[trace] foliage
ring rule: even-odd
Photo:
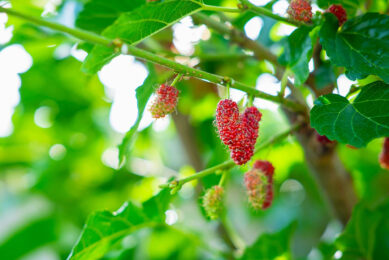
[[[321,10],[306,22],[292,20],[286,13],[279,15],[280,0],[270,1],[264,6],[256,6],[247,1],[207,0],[137,0],[41,1],[19,0],[0,7],[0,12],[7,12],[8,23],[0,31],[2,41],[6,26],[13,25],[12,39],[5,40],[0,52],[0,76],[3,87],[0,92],[0,175],[0,259],[8,259],[265,259],[389,259],[389,206],[388,199],[389,175],[378,163],[383,137],[389,137],[389,3],[382,1],[314,0]],[[265,188],[258,184],[253,196],[266,189],[273,200],[270,207],[256,211],[250,207],[242,176],[256,160],[272,162],[275,177]],[[160,84],[172,84],[179,90],[178,104],[174,112],[163,120],[149,120],[148,101]],[[215,112],[218,102],[226,98],[233,100],[236,117],[223,127],[222,144],[215,125]],[[223,192],[223,212],[210,219],[206,214],[215,209],[200,198],[211,187],[219,187]],[[249,162],[241,167],[235,164],[224,144],[231,144],[231,127],[238,124],[233,135],[238,159],[250,136]],[[339,223],[337,206],[348,199],[344,191],[355,191],[355,205],[348,223]],[[334,2],[346,8],[348,20],[341,27],[335,16],[325,11]],[[247,112],[247,125],[239,123],[239,111],[248,111],[249,107],[262,115],[258,133],[258,122]],[[335,142],[322,144],[315,139],[320,133]],[[341,175],[337,181],[332,171],[339,171]],[[3,130],[6,120],[11,128]],[[205,213],[202,203],[209,209]],[[224,109],[219,117],[226,116]],[[325,186],[327,180],[333,187]]]

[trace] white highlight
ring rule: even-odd
[[[352,84],[356,84],[356,81],[349,80],[344,74],[342,74],[338,77],[337,82],[338,89],[337,89],[334,91],[343,96],[347,95],[350,89]]]
[[[272,0],[250,0],[251,3],[258,6],[262,6],[267,4]]]
[[[258,37],[263,26],[263,21],[261,18],[257,17],[254,17],[248,21],[245,25],[244,27],[245,33],[249,39],[256,40]]]
[[[20,101],[19,89],[21,85],[21,80],[18,74],[26,72],[32,66],[32,58],[20,44],[13,44],[0,51],[0,76],[1,80],[0,93],[0,137],[5,137],[11,134],[13,130],[12,117],[14,109]],[[0,19],[4,21],[6,17],[0,15]],[[0,39],[2,29],[0,27]]]
[[[256,83],[256,89],[260,90],[266,93],[273,95],[277,95],[281,89],[281,82],[276,78],[272,75],[268,73],[264,73],[259,76]],[[278,106],[277,104],[263,99],[257,99],[259,98],[255,99],[254,104],[259,107],[258,108],[262,109],[277,110]],[[287,87],[285,90],[285,95],[289,95],[290,91]]]
[[[340,259],[343,255],[343,253],[342,252],[338,250],[338,251],[335,252],[334,257],[336,259]]]
[[[118,169],[119,167],[119,152],[118,148],[109,148],[105,150],[102,155],[101,160],[103,163],[105,165],[109,167],[114,169]]]
[[[190,17],[186,17],[179,22],[173,25],[173,33],[174,37],[173,41],[174,45],[179,52],[180,53],[187,56],[193,55],[194,51],[194,45],[198,43],[203,37],[203,33],[210,34],[206,32],[206,28],[207,29],[205,25],[198,26],[194,26],[192,19]]]
[[[289,6],[289,5],[288,1],[284,0],[279,0],[281,1],[278,1],[274,4],[272,10],[273,8],[273,13],[276,14],[283,16],[285,13],[286,15],[287,10]]]
[[[34,121],[36,125],[42,128],[48,128],[52,126],[51,115],[51,111],[50,107],[44,106],[37,109],[34,114]]]
[[[110,123],[113,129],[119,133],[123,133],[127,132],[136,120],[138,111],[135,90],[138,86],[142,85],[148,74],[147,70],[142,63],[135,61],[134,57],[130,56],[120,55],[112,60],[109,64],[105,65],[98,74],[100,80],[105,86],[106,95],[113,101],[110,113]],[[146,117],[141,121],[143,126],[148,126],[152,122],[151,117],[144,116]]]
[[[165,224],[172,225],[176,223],[178,219],[178,215],[176,211],[170,209],[165,212],[166,217],[165,221],[167,223]]]
[[[60,144],[54,144],[49,150],[49,156],[54,160],[60,160],[64,158],[66,154],[66,149],[64,145]]]

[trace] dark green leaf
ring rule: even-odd
[[[119,164],[120,166],[128,153],[133,139],[132,138],[137,131],[145,109],[145,107],[150,97],[154,91],[154,86],[157,82],[158,78],[153,65],[149,63],[148,68],[149,74],[143,84],[136,89],[136,94],[138,111],[138,115],[136,121],[129,131],[125,135],[122,142],[119,146]]]
[[[325,21],[320,31],[321,42],[331,61],[338,66],[346,67],[347,71],[347,76],[352,80],[364,78],[370,74],[379,76],[387,83],[389,83],[389,16],[376,13],[368,13],[350,20],[345,23],[339,31],[338,28],[338,20],[334,15],[327,13],[325,16]]]
[[[284,260],[285,259],[291,259],[290,250],[290,242],[292,234],[295,228],[295,222],[290,224],[290,225],[278,232],[273,234],[265,234],[259,237],[256,242],[252,245],[246,248],[244,254],[241,258],[241,260],[257,260],[259,259],[264,260],[268,260],[275,259],[282,256]]]
[[[334,140],[357,147],[365,146],[372,139],[384,136],[389,136],[389,85],[381,81],[377,81],[363,87],[361,91],[352,104],[348,99],[339,95],[333,94],[326,95],[319,98],[315,101],[315,105],[311,111],[311,125],[322,135],[326,135],[329,139]]]
[[[108,26],[112,24],[119,16],[122,13],[131,11],[146,3],[146,0],[113,0],[109,1],[103,0],[92,0],[85,5],[83,10],[79,14],[76,21],[76,26],[86,30],[93,31],[99,33]]]
[[[104,36],[111,39],[119,38],[130,44],[135,44],[170,26],[179,20],[201,9],[201,4],[191,0],[172,0],[150,5],[144,5],[131,12],[123,13],[115,22],[115,23],[105,29],[102,34]],[[90,73],[95,73],[100,70],[103,66],[116,56],[112,49],[108,47],[100,45],[96,45],[86,59],[83,65],[83,71]]]
[[[68,259],[99,259],[108,251],[113,243],[127,235],[128,235],[142,228],[155,226],[162,223],[164,219],[164,214],[170,202],[170,195],[168,190],[162,190],[160,193],[144,203],[143,202],[143,207],[139,207],[130,202],[126,203],[117,211],[113,213],[106,211],[97,212],[92,214],[88,219],[84,227],[83,231],[79,240],[73,249]]]
[[[342,251],[343,255],[343,259],[389,259],[389,201],[386,201],[385,203],[376,208],[370,207],[365,203],[358,204],[354,209],[352,216],[343,233],[339,236],[335,242],[338,249]]]
[[[316,42],[317,36],[317,29],[312,30],[312,27],[302,26],[295,30],[291,35],[287,37],[285,46],[283,54],[280,56],[279,61],[282,65],[287,66],[294,73],[295,79],[295,84],[300,85],[304,83],[307,79],[309,75],[309,67],[308,65],[312,55],[314,43]]]

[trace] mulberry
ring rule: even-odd
[[[312,8],[310,2],[311,1],[303,0],[292,0],[288,8],[287,12],[291,18],[297,21],[308,22],[312,19]]]
[[[223,205],[224,189],[222,187],[218,186],[213,186],[212,188],[208,189],[203,197],[203,202],[202,204],[207,215],[209,217],[212,219],[217,219],[220,217],[224,210]]]
[[[327,12],[329,12],[335,15],[339,21],[339,25],[341,26],[342,25],[347,21],[347,15],[346,11],[343,7],[342,5],[334,4],[332,4],[327,10]]]
[[[166,116],[168,114],[174,111],[178,101],[178,96],[179,92],[175,87],[162,84],[158,89],[156,92],[157,97],[156,97],[151,106],[149,110],[150,110],[151,113],[153,118],[162,118]]]
[[[245,173],[244,179],[245,185],[247,190],[250,203],[254,209],[266,209],[271,206],[273,199],[273,181],[274,167],[270,162],[261,160],[257,160],[254,164],[252,169]]]
[[[385,138],[382,151],[379,158],[379,161],[382,168],[389,170],[389,137]]]

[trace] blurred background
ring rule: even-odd
[[[81,64],[86,55],[76,40],[45,28],[40,28],[0,13],[0,259],[49,260],[65,259],[74,245],[89,214],[97,210],[116,210],[127,200],[141,203],[159,191],[158,185],[167,181],[170,176],[186,176],[229,159],[228,152],[217,136],[214,124],[214,113],[219,97],[217,88],[199,80],[188,78],[179,83],[180,97],[177,112],[167,118],[153,121],[149,112],[145,112],[129,158],[123,168],[118,169],[118,145],[137,118],[135,89],[142,84],[148,73],[146,65],[130,56],[119,56],[113,60],[96,75],[87,75],[80,71]],[[302,149],[291,136],[254,157],[269,160],[275,165],[275,199],[272,207],[264,212],[254,212],[248,205],[243,184],[243,174],[248,167],[235,167],[228,182],[227,195],[228,223],[248,246],[261,234],[295,229],[282,236],[291,237],[293,259],[318,259],[341,258],[341,252],[335,252],[330,244],[342,230],[342,225],[332,217],[316,183],[306,166]],[[218,177],[211,175],[203,179],[201,190],[196,188],[196,182],[185,185],[166,212],[166,222],[171,228],[141,230],[126,238],[121,245],[120,253],[112,251],[104,259],[219,259],[218,251],[226,247],[218,233],[216,223],[208,220],[197,202],[205,189],[217,183]],[[177,24],[142,43],[142,47],[152,50],[168,49],[175,60],[210,72],[232,77],[274,95],[280,90],[280,83],[272,74],[274,69],[269,63],[251,58],[252,53],[244,51],[204,25],[194,25],[191,18],[185,18]],[[342,145],[338,147],[342,160],[352,175],[358,196],[366,201],[379,201],[388,196],[389,174],[379,167],[377,160],[383,140],[375,140],[366,148],[355,150]],[[0,3],[30,14],[73,27],[78,13],[82,10],[83,1],[63,0],[18,0]],[[277,54],[281,53],[283,39],[295,28],[269,19],[246,15],[234,18],[234,26],[244,31],[248,37],[260,42]],[[264,115],[261,123],[259,143],[288,129],[288,123],[277,105],[258,99],[254,102]],[[339,94],[346,94],[353,82],[329,67],[323,79],[337,82]],[[256,0],[254,4],[270,6],[275,14],[285,15],[289,3],[285,0],[276,1]],[[245,98],[244,92],[231,90],[231,99],[239,101]],[[208,4],[232,6],[236,1],[209,0]],[[157,67],[158,74],[166,79],[167,70]],[[313,103],[312,95],[307,90],[306,97],[309,104]],[[286,251],[284,259],[291,258]],[[314,11],[320,10],[314,3]]]

